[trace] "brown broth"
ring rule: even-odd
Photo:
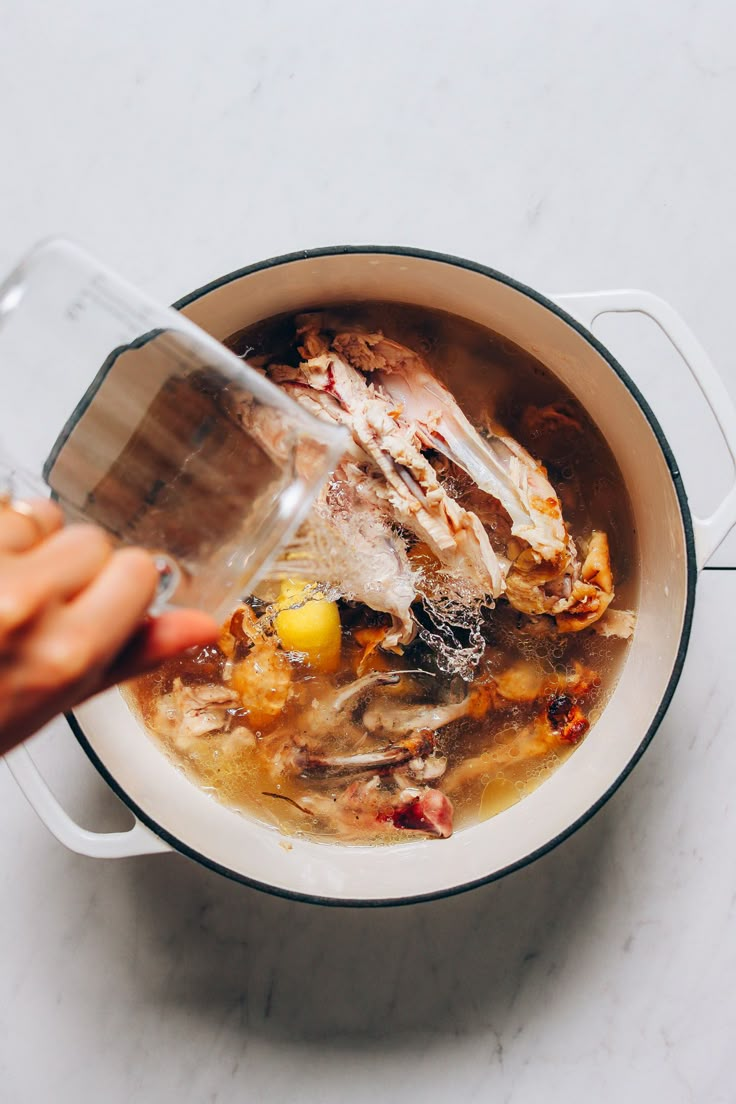
[[[630,503],[619,469],[600,431],[576,403],[573,396],[539,361],[504,338],[476,324],[445,313],[396,304],[371,302],[337,306],[343,328],[375,329],[421,353],[468,413],[487,411],[547,467],[549,477],[562,501],[565,520],[576,542],[584,541],[594,528],[605,530],[609,536],[617,609],[637,609],[637,540]],[[501,812],[534,790],[575,748],[561,744],[546,754],[503,764],[504,748],[534,713],[528,705],[491,711],[480,721],[461,719],[440,730],[437,749],[448,758],[447,779],[462,762],[482,754],[488,767],[452,792],[456,830]],[[338,840],[330,824],[309,816],[289,802],[263,794],[278,793],[296,804],[311,793],[336,794],[351,780],[316,781],[284,774],[275,782],[262,751],[243,747],[226,753],[217,737],[204,737],[186,754],[178,750],[172,740],[157,736],[166,753],[194,782],[226,804],[293,834]],[[576,661],[596,670],[600,683],[585,700],[585,712],[594,724],[615,685],[627,650],[627,642],[586,631],[540,638],[518,632],[516,613],[503,600],[485,616],[484,631],[489,647],[480,673],[488,677],[520,658],[533,660],[549,674],[571,672]],[[353,679],[358,653],[344,610],[342,663],[334,675],[316,675],[302,663],[292,664],[293,693],[279,721],[297,735],[304,729],[314,701]],[[217,682],[223,658],[211,649],[170,662],[125,688],[128,702],[148,729],[157,702],[178,675],[190,681]],[[277,316],[235,334],[227,344],[240,355],[297,363],[293,316]],[[566,402],[584,427],[579,437],[538,434],[524,417],[527,407]],[[426,645],[415,643],[402,657],[376,653],[375,663],[395,669],[427,665]],[[323,749],[328,755],[355,749],[356,732],[322,730]],[[438,683],[405,682],[399,691],[418,703],[437,692]],[[382,829],[375,837],[362,835],[361,842],[392,842],[417,838],[414,832]],[[257,734],[262,748],[269,734]],[[452,693],[449,678],[441,693]]]

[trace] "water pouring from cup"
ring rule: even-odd
[[[194,606],[220,618],[256,583],[305,518],[318,491],[345,449],[344,429],[314,419],[260,373],[173,309],[159,306],[70,242],[55,239],[37,246],[0,286],[0,365],[3,373],[4,409],[0,421],[0,472],[5,496],[23,500],[29,493],[53,495],[68,520],[91,522],[103,528],[118,546],[139,545],[155,555],[161,581],[154,611],[166,605]]]

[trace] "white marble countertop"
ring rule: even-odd
[[[641,4],[631,0],[521,4],[420,2],[188,2],[34,5],[5,0],[0,39],[0,93],[4,115],[0,271],[45,233],[64,231],[162,300],[171,300],[220,273],[275,253],[338,241],[412,244],[470,256],[551,293],[639,285],[660,294],[685,315],[736,394],[732,352],[736,101],[736,8],[727,0]],[[689,658],[670,712],[642,762],[606,807],[568,842],[521,873],[458,898],[404,909],[361,912],[299,905],[249,891],[174,855],[102,863],[68,854],[46,833],[0,765],[0,862],[5,890],[0,917],[0,1097],[7,1104],[272,1101],[314,1104],[464,1100],[577,1104],[657,1101],[726,1104],[734,1099],[731,1057],[736,1001],[736,833],[733,647],[736,571],[712,570],[702,575]],[[601,332],[662,414],[697,510],[712,508],[731,480],[716,434],[681,366],[639,324],[608,322]],[[33,742],[33,754],[66,804],[91,828],[118,824],[123,814],[60,721]],[[714,562],[736,566],[734,540]]]

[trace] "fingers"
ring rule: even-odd
[[[76,598],[64,605],[49,609],[26,630],[25,664],[26,692],[48,698],[61,694],[66,702],[70,693],[76,702],[96,691],[103,673],[138,627],[152,600],[159,577],[151,557],[141,549],[124,549],[114,553],[98,575]]]
[[[55,503],[47,499],[36,499],[26,502],[19,502],[15,504],[0,505],[0,552],[16,554],[26,551],[62,527],[63,521],[62,511]]]
[[[128,548],[114,552],[106,535],[94,526],[71,526],[57,533],[62,523],[61,513],[53,503],[33,503],[33,518],[0,507],[0,750],[24,738],[50,718],[110,685],[140,673],[188,648],[214,642],[219,628],[209,616],[193,610],[171,612],[154,619],[146,618],[160,579],[153,558],[142,549]]]
[[[113,554],[104,568],[77,598],[70,602],[61,621],[65,638],[85,641],[87,653],[86,667],[94,669],[109,665],[139,626],[153,600],[158,583],[158,573],[152,558],[147,552],[137,548],[126,548]]]
[[[148,671],[163,661],[179,654],[189,648],[203,646],[216,641],[219,634],[219,627],[214,619],[203,613],[195,610],[178,610],[165,613],[144,623],[116,659],[106,674],[104,681],[105,686],[112,685]]]
[[[50,536],[25,556],[10,558],[0,574],[0,640],[32,619],[46,607],[55,603],[68,601],[78,595],[99,573],[113,554],[110,542],[101,529],[86,525],[74,525]]]

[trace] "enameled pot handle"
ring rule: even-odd
[[[95,858],[117,858],[171,851],[170,846],[137,820],[129,831],[106,833],[96,833],[83,828],[72,819],[59,803],[41,776],[25,746],[20,746],[5,754],[4,758],[16,782],[34,810],[46,827],[58,841],[76,853]]]
[[[639,290],[617,290],[554,296],[554,301],[590,329],[595,319],[604,314],[637,312],[647,316],[656,323],[678,352],[687,366],[706,400],[721,430],[731,457],[736,468],[736,409],[729,393],[707,354],[691,330],[680,316],[668,303],[652,293]],[[715,511],[707,518],[693,518],[698,567],[702,568],[736,524],[736,483]]]

